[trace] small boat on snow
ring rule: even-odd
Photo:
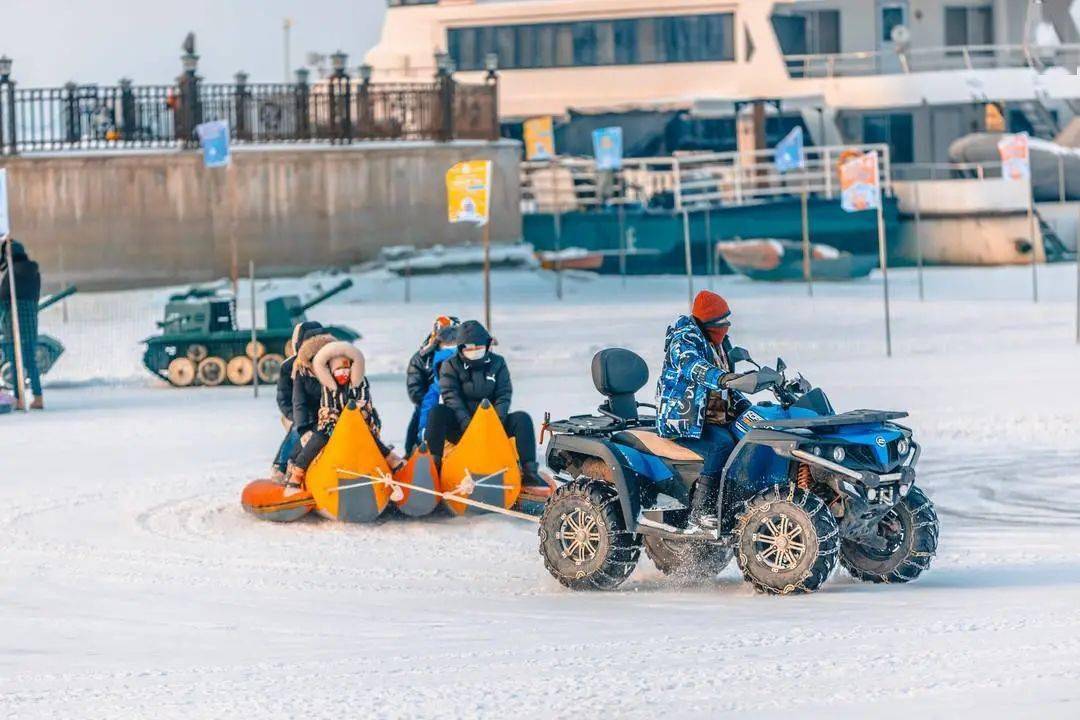
[[[803,247],[801,243],[789,240],[767,239],[757,239],[716,243],[717,250],[731,269],[754,280],[777,282],[804,280]],[[811,274],[814,281],[843,281],[866,277],[878,264],[878,258],[873,255],[854,255],[823,244],[811,244]]]

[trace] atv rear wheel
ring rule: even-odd
[[[539,529],[540,551],[547,569],[562,585],[575,590],[611,590],[622,584],[634,570],[640,555],[641,537],[627,531],[619,506],[618,494],[612,486],[595,480],[579,480],[560,486],[545,506]]]
[[[665,575],[678,576],[695,579],[715,577],[727,567],[733,556],[733,551],[729,548],[712,543],[669,540],[653,536],[644,536],[643,541],[645,552],[657,568]]]
[[[912,486],[907,494],[878,524],[878,533],[885,539],[886,547],[883,551],[846,539],[842,540],[839,559],[841,564],[856,580],[877,583],[905,583],[914,580],[929,567],[938,545],[939,523],[932,503],[922,491]]]
[[[747,502],[736,529],[738,565],[745,579],[759,591],[774,594],[810,593],[818,590],[835,568],[839,546],[839,532],[837,524],[825,503],[817,496],[792,484],[786,488],[777,486],[764,490]]]

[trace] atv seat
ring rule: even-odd
[[[674,441],[660,436],[654,431],[642,429],[636,429],[618,432],[611,438],[614,442],[669,461],[678,462],[703,462],[703,457],[697,453],[681,445]]]
[[[608,399],[599,409],[623,420],[633,421],[638,419],[637,404],[635,393],[648,382],[648,367],[643,359],[631,351],[620,348],[610,348],[598,352],[594,357],[592,363],[592,376],[595,388]]]

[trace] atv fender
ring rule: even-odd
[[[719,495],[719,506],[721,522],[721,532],[730,532],[734,527],[734,522],[737,512],[740,486],[748,486],[748,482],[757,478],[741,478],[732,477],[732,468],[738,464],[748,462],[748,455],[762,447],[768,448],[780,458],[785,458],[790,462],[792,458],[791,452],[798,447],[802,437],[783,432],[765,429],[752,429],[739,441],[725,465],[721,480]],[[748,487],[751,495],[761,489]]]
[[[561,463],[553,462],[555,453],[565,452],[598,459],[611,470],[611,483],[618,493],[620,507],[627,532],[637,533],[637,519],[640,508],[640,485],[633,473],[627,473],[618,458],[613,444],[605,440],[594,437],[581,437],[570,435],[555,435],[549,443],[547,451],[548,465],[554,469],[562,470]]]

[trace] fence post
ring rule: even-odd
[[[247,121],[247,99],[248,95],[247,84],[249,77],[247,73],[241,70],[236,73],[234,77],[235,83],[234,94],[235,112],[234,133],[236,140],[251,140],[250,132]]]
[[[329,82],[332,135],[335,140],[343,142],[351,139],[350,118],[350,108],[349,78],[346,71],[347,55],[344,51],[339,50],[331,55],[331,61],[333,73]]]
[[[450,58],[444,53],[436,53],[436,80],[439,99],[441,124],[438,130],[440,140],[444,142],[451,140],[454,135],[454,86],[453,71]]]
[[[120,78],[119,83],[121,92],[120,105],[121,114],[120,121],[121,125],[120,130],[120,136],[122,140],[129,140],[134,138],[137,128],[136,108],[132,86],[132,81],[128,78]]]
[[[199,96],[199,78],[196,72],[198,64],[199,56],[193,52],[186,52],[182,57],[183,72],[179,79],[179,88],[180,92],[177,131],[178,137],[186,148],[195,145],[195,127],[202,122],[202,111],[201,100]]]
[[[80,121],[78,109],[77,91],[78,87],[75,82],[69,81],[64,85],[65,95],[65,134],[65,142],[73,144],[78,142],[80,138]]]
[[[373,121],[374,114],[372,109],[370,89],[373,71],[372,66],[365,63],[359,67],[361,83],[359,90],[358,109],[358,137],[367,138],[374,136]]]
[[[310,100],[308,80],[309,76],[309,69],[301,68],[296,71],[296,111],[298,135],[302,138],[309,139],[311,135],[310,112]]]
[[[0,92],[6,90],[7,100],[7,117],[3,116],[3,98],[0,96],[0,154],[8,154],[13,155],[17,154],[16,119],[15,94],[15,82],[11,80],[12,60],[4,54],[0,59]],[[8,137],[7,148],[5,151],[4,133],[5,129],[4,124],[5,119],[8,126]]]
[[[492,115],[491,118],[491,133],[488,138],[491,140],[498,140],[501,134],[501,128],[499,110],[499,88],[498,57],[497,53],[488,53],[485,58],[485,65],[487,72],[485,79],[485,83],[489,89]]]

